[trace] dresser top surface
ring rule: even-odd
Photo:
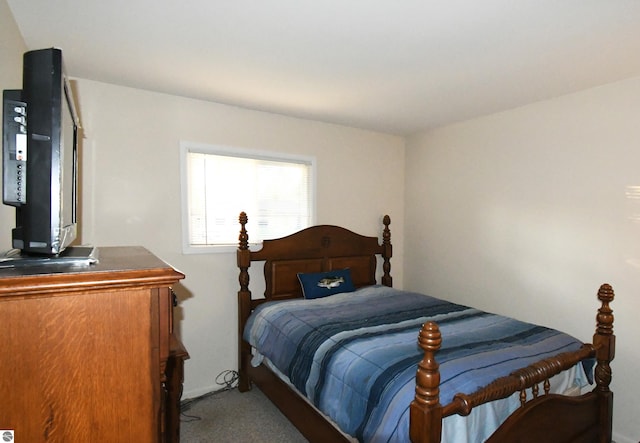
[[[93,286],[134,285],[144,284],[151,285],[170,285],[185,277],[177,271],[143,247],[137,246],[125,247],[103,247],[97,248],[98,263],[81,265],[55,264],[21,266],[0,269],[0,296],[8,296],[23,292],[40,292],[49,290],[58,291],[65,287],[88,288]]]

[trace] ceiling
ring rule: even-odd
[[[640,75],[640,1],[636,0],[261,0],[192,0],[185,2],[173,0],[7,0],[28,49],[62,47],[69,76],[99,81],[401,135],[405,135]]]

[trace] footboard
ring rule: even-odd
[[[416,394],[411,406],[411,440],[415,443],[440,443],[442,430],[442,419],[453,414],[468,415],[474,407],[484,403],[508,397],[520,391],[521,407],[506,420],[488,441],[492,443],[505,442],[611,442],[613,393],[608,389],[612,378],[610,365],[615,353],[615,336],[613,332],[613,315],[609,305],[614,299],[614,293],[610,285],[604,284],[599,288],[598,298],[602,302],[597,315],[597,327],[592,344],[586,344],[576,352],[563,353],[517,371],[492,383],[470,395],[458,394],[450,404],[442,406],[439,401],[439,389],[440,379],[439,366],[435,357],[442,341],[438,325],[432,322],[426,323],[421,330],[418,341],[424,352],[424,358],[419,364],[416,377]],[[595,372],[596,387],[590,393],[577,397],[549,394],[549,378],[572,367],[580,361],[595,357],[597,361]],[[527,389],[531,389],[532,400],[527,401]],[[542,382],[544,391],[539,393],[539,386]]]

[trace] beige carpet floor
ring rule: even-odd
[[[181,443],[223,443],[227,442],[244,443],[256,442],[275,443],[302,443],[307,441],[297,430],[262,393],[259,389],[253,388],[250,392],[242,393],[234,388],[197,399],[184,401],[181,418]]]

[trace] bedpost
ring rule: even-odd
[[[609,284],[603,284],[598,291],[598,298],[601,302],[601,306],[598,310],[596,331],[593,338],[593,343],[596,350],[596,358],[597,362],[595,370],[596,391],[599,397],[600,405],[600,431],[599,442],[610,442],[612,437],[612,424],[613,394],[609,388],[612,377],[610,362],[614,359],[615,353],[615,336],[613,332],[613,325],[614,319],[613,312],[609,305],[614,299],[614,292],[612,288]]]
[[[424,357],[418,365],[416,377],[416,390],[415,397],[410,406],[410,440],[415,443],[439,443],[441,439],[442,423],[442,409],[439,399],[439,388],[440,380],[439,365],[435,358],[435,354],[440,348],[442,340],[438,325],[433,322],[426,322],[420,332],[418,340],[419,346],[424,350]]]
[[[392,278],[390,274],[391,267],[390,260],[392,254],[391,235],[389,227],[390,223],[390,218],[388,214],[383,217],[384,230],[383,231],[383,251],[382,255],[383,259],[383,271],[382,284],[389,287],[392,287]]]
[[[250,345],[243,340],[243,331],[246,323],[251,312],[251,292],[249,289],[249,275],[248,271],[251,261],[251,254],[248,245],[248,234],[246,230],[246,226],[248,218],[245,212],[241,212],[239,216],[239,220],[241,227],[239,238],[239,244],[237,252],[237,265],[240,270],[239,277],[240,290],[238,292],[238,340],[239,352],[238,356],[239,376],[238,388],[242,392],[248,391],[251,387],[247,372],[247,365],[249,361],[251,353]]]

